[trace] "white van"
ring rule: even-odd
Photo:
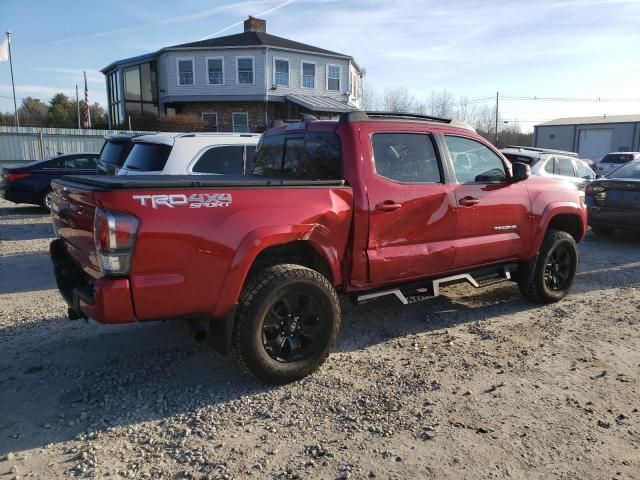
[[[260,134],[240,133],[163,133],[159,134],[139,136],[133,139],[134,145],[127,157],[123,167],[118,171],[118,175],[164,174],[173,175],[196,174],[230,174],[243,175],[251,172],[252,162],[256,146],[260,138]]]

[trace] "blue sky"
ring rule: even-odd
[[[254,0],[233,2],[193,0],[70,1],[0,0],[0,29],[13,31],[13,53],[18,97],[32,96],[45,100],[58,90],[72,95],[76,82],[82,90],[82,70],[87,70],[91,99],[106,104],[106,91],[100,69],[112,61],[153,51],[165,46],[240,32],[242,19],[251,14],[267,19],[267,32],[351,55],[367,70],[365,82],[380,92],[388,85],[404,85],[418,97],[427,97],[430,91],[446,89],[455,95],[476,98],[492,95],[523,96],[635,99],[627,102],[570,102],[505,100],[501,105],[504,118],[520,121],[525,130],[536,122],[563,116],[640,113],[640,0],[482,0],[419,1],[303,0]],[[9,62],[0,62],[0,111],[11,111]]]

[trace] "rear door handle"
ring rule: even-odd
[[[460,198],[459,204],[463,206],[473,206],[479,203],[479,199],[472,197],[468,196],[461,199]]]
[[[402,204],[395,202],[391,200],[387,200],[383,202],[376,205],[375,208],[378,211],[388,212],[396,210],[400,208],[401,208]]]

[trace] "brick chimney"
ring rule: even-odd
[[[250,16],[244,22],[244,32],[251,32],[249,31],[266,33],[266,22],[267,21]]]

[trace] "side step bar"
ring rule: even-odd
[[[421,293],[425,293],[432,291],[433,295],[421,296],[421,300],[431,299],[440,296],[440,289],[441,285],[451,283],[460,283],[465,281],[477,289],[506,281],[511,280],[511,271],[505,266],[500,276],[492,278],[476,280],[470,273],[465,273],[437,279],[431,281],[431,287],[425,287],[417,289],[416,292]],[[410,303],[405,295],[400,288],[395,288],[357,295],[356,299],[356,303],[361,303],[372,299],[389,295],[394,295],[402,304],[406,305]]]

